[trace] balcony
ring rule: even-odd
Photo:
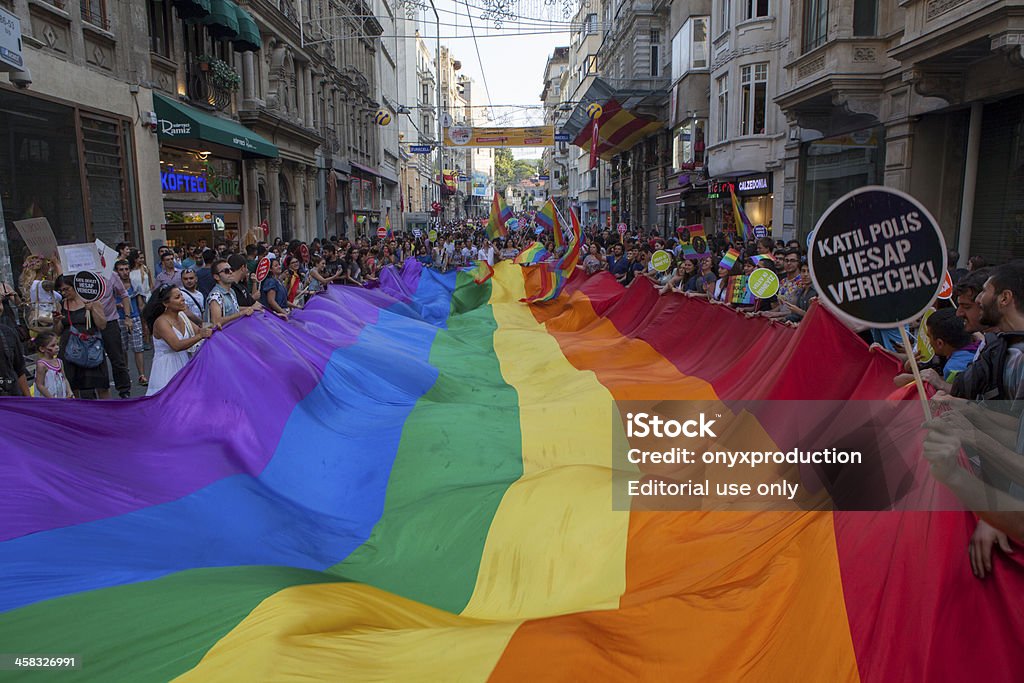
[[[785,65],[789,87],[773,100],[803,127],[827,134],[830,130],[856,128],[874,124],[879,120],[885,73],[897,66],[886,54],[891,42],[890,38],[836,38],[794,59]]]
[[[186,94],[192,102],[221,112],[232,104],[237,87],[232,88],[229,83],[223,76],[223,72],[219,72],[215,63],[206,62],[194,57],[186,63]]]

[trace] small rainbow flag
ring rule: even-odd
[[[749,241],[754,240],[753,227],[749,219],[740,207],[735,192],[732,195],[732,205],[735,223],[737,229],[737,233],[743,236],[744,240]]]
[[[731,270],[735,265],[740,255],[739,251],[731,247],[723,257],[719,264],[719,268],[725,268]]]
[[[536,241],[528,246],[519,254],[514,258],[514,263],[522,265],[530,265],[538,263],[549,257],[551,255],[540,242]]]
[[[390,214],[389,212],[386,214],[384,226],[386,230],[386,235],[389,239],[393,236],[392,225],[390,219]]]
[[[756,266],[760,266],[762,261],[766,261],[774,264],[774,259],[771,254],[765,254],[763,255],[754,255],[750,257],[753,262]]]
[[[755,298],[748,286],[748,277],[743,275],[729,277],[727,286],[729,294],[729,301],[733,304],[746,305],[755,304]]]
[[[552,232],[555,248],[560,248],[565,246],[565,239],[561,227],[561,222],[555,206],[553,200],[549,199],[535,217],[535,224],[546,231],[550,230]]]
[[[492,201],[491,209],[487,227],[488,236],[492,239],[503,238],[507,235],[507,229],[506,227],[508,220],[512,218],[512,212],[506,204],[499,193],[495,191]]]

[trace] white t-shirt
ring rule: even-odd
[[[485,248],[481,248],[479,252],[479,257],[485,260],[489,265],[494,266],[494,256],[495,254],[493,246]]]

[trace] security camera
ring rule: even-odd
[[[31,72],[27,69],[10,72],[9,77],[11,83],[21,89],[26,89],[32,82]]]

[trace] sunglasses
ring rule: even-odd
[[[230,274],[234,272],[232,268],[228,267],[228,268],[221,269],[218,273],[219,275],[223,275]]]

